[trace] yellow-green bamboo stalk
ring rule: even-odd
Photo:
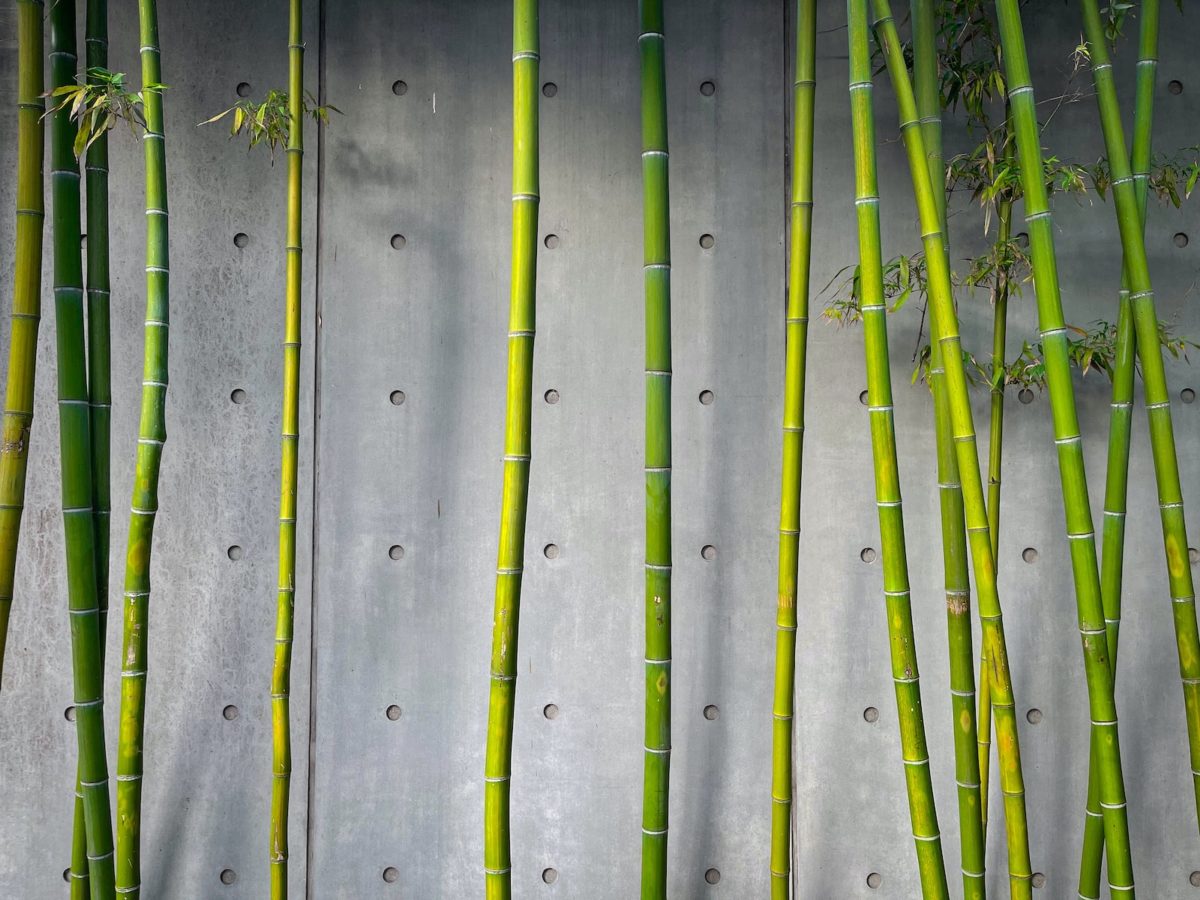
[[[979,612],[990,669],[988,675],[993,704],[1005,804],[1010,888],[1013,898],[1031,898],[1032,880],[1024,786],[1013,694],[979,460],[944,238],[941,228],[936,189],[930,177],[927,155],[908,71],[887,0],[871,0],[876,16],[876,32],[898,101],[902,136],[906,147],[923,238],[935,332],[941,347],[970,548],[979,600]]]
[[[976,720],[973,638],[970,610],[969,564],[962,493],[955,451],[939,334],[933,321],[930,381],[935,410],[935,429],[949,651],[952,719],[960,841],[961,872],[966,900],[982,900],[986,896],[984,839]],[[946,233],[946,201],[942,141],[941,100],[933,0],[912,0],[911,11],[913,38],[913,78],[921,130],[924,136],[930,180],[933,185],[942,231]]]
[[[30,434],[32,428],[37,336],[41,312],[40,300],[43,232],[45,215],[42,165],[44,146],[43,0],[17,0],[17,118],[18,124],[16,230],[14,261],[14,281],[5,404],[0,426],[0,681],[2,676],[13,590],[20,525],[23,509]]]
[[[287,209],[281,453],[281,486],[278,531],[278,569],[276,626],[271,687],[272,725],[272,779],[269,848],[270,900],[285,900],[288,896],[288,822],[292,761],[290,723],[290,682],[294,626],[298,450],[299,432],[299,379],[301,332],[303,124],[304,113],[302,0],[289,0],[289,63],[287,173]]]
[[[869,411],[891,659],[911,820],[923,900],[949,897],[925,734],[913,625],[894,426],[881,253],[867,0],[847,0],[850,67],[850,90],[854,143],[856,203],[859,243],[860,308],[863,316]]]
[[[1109,659],[1092,518],[1070,366],[1069,347],[1059,291],[1052,222],[1044,180],[1040,133],[1017,0],[997,0],[996,6],[1002,44],[1011,121],[1019,159],[1043,347],[1074,578],[1079,628],[1081,635],[1090,711],[1100,777],[1100,794],[1110,852],[1109,879],[1113,896],[1134,897],[1134,884],[1112,674]]]
[[[804,405],[809,304],[813,170],[816,21],[816,0],[796,0],[796,54],[793,93],[793,115],[790,238],[786,332],[780,527],[779,533],[778,594],[773,720],[772,821],[770,861],[773,900],[788,900],[791,894],[791,879],[793,752],[793,722],[795,687],[796,607],[804,427]]]
[[[512,257],[502,501],[492,640],[484,799],[484,867],[486,900],[511,900],[511,865],[509,808],[520,595],[523,569],[531,446],[532,369],[535,328],[536,273],[539,184],[538,146],[539,24],[537,0],[513,0],[513,154]]]
[[[120,723],[117,759],[117,891],[127,900],[140,898],[141,881],[140,854],[146,677],[150,590],[150,561],[158,503],[159,472],[166,435],[165,412],[168,375],[169,291],[168,214],[163,98],[161,91],[150,87],[162,83],[156,0],[138,0],[143,110],[146,126],[143,136],[145,183],[146,241],[146,294],[143,373],[138,436],[125,569]]]

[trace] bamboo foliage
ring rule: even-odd
[[[665,25],[662,0],[639,0],[640,29],[644,274],[646,352],[645,363],[645,473],[646,499],[645,608],[645,720],[641,891],[642,900],[665,900],[667,893],[667,863],[669,788],[671,741],[671,396],[670,229],[665,54]]]
[[[895,436],[884,295],[877,183],[867,0],[848,0],[850,92],[854,141],[856,203],[859,243],[859,271],[867,373],[869,411],[892,667],[909,804],[923,899],[949,898],[925,734],[914,637]]]
[[[977,729],[976,724],[973,638],[970,611],[970,590],[963,499],[955,452],[941,347],[935,331],[931,345],[930,382],[934,400],[937,461],[951,683],[951,699],[962,874],[965,899],[982,900],[985,896],[985,859]],[[944,183],[941,107],[933,0],[914,0],[911,6],[913,29],[913,66],[916,97],[922,132],[926,140],[927,164],[932,184],[937,187]],[[944,190],[935,191],[942,231],[946,224],[946,198]]]
[[[158,503],[159,470],[166,434],[165,413],[168,373],[169,292],[168,217],[164,120],[162,92],[146,87],[162,83],[156,0],[138,0],[139,32],[145,127],[143,138],[145,178],[146,235],[146,300],[143,374],[140,415],[125,571],[120,723],[117,757],[117,888],[124,898],[140,897],[140,849],[144,730],[151,550]]]
[[[111,813],[104,734],[102,660],[95,558],[89,400],[87,386],[80,220],[80,173],[73,153],[74,133],[68,110],[60,109],[51,116],[52,203],[54,230],[54,283],[58,368],[57,375],[64,530],[71,629],[75,711],[79,753],[77,790],[85,822],[87,867],[93,900],[113,898],[113,852]],[[76,12],[74,0],[56,0],[50,11],[51,89],[74,83],[76,67]]]
[[[484,801],[484,854],[485,896],[490,900],[508,900],[511,896],[511,866],[509,809],[519,610],[523,568],[531,447],[532,369],[535,328],[536,270],[539,194],[539,156],[538,102],[540,58],[538,0],[513,0],[513,168],[511,289],[508,339],[507,396],[503,467],[504,471],[492,639]]]
[[[1200,816],[1200,635],[1197,630],[1194,589],[1189,560],[1183,502],[1165,370],[1159,340],[1159,328],[1143,235],[1144,222],[1131,168],[1100,12],[1094,0],[1083,0],[1081,7],[1102,128],[1112,179],[1112,188],[1121,238],[1137,354],[1141,363],[1169,584],[1185,704],[1194,795]],[[1101,785],[1101,804],[1105,811],[1109,878],[1111,884],[1114,849],[1107,825],[1108,807]]]
[[[299,431],[299,380],[301,329],[303,122],[304,114],[302,1],[289,0],[289,80],[288,103],[286,267],[283,360],[284,376],[281,445],[281,488],[279,513],[277,607],[271,691],[273,738],[270,837],[269,845],[270,895],[273,900],[286,900],[288,893],[288,822],[291,771],[290,682],[294,624],[298,449]]]
[[[1053,229],[1044,181],[1040,136],[1017,0],[998,0],[997,7],[1007,79],[1008,98],[1022,176],[1026,221],[1029,234],[1039,316],[1070,547],[1094,744],[1097,748],[1101,800],[1110,855],[1109,878],[1113,891],[1132,898],[1134,885],[1112,672],[1110,668],[1092,519],[1070,369],[1067,334],[1063,319],[1055,257]]]
[[[777,619],[773,718],[771,876],[773,900],[788,900],[791,894],[790,874],[792,837],[793,725],[795,687],[796,607],[804,428],[804,410],[811,259],[816,33],[816,0],[797,0],[796,60],[793,93],[793,117],[789,271],[786,334]]]
[[[37,338],[41,312],[42,247],[45,215],[42,162],[44,150],[43,102],[44,65],[42,52],[44,35],[42,0],[17,0],[17,42],[18,46],[17,109],[18,129],[16,227],[13,300],[4,411],[0,424],[0,683],[2,677],[14,583],[19,532],[23,509],[30,434],[32,428]]]
[[[989,669],[987,676],[993,705],[1006,817],[1010,889],[1012,897],[1029,898],[1032,890],[1027,815],[1014,701],[981,474],[944,239],[941,229],[937,195],[928,169],[928,159],[907,67],[887,0],[872,0],[876,18],[876,36],[882,49],[899,106],[901,129],[913,182],[928,270],[929,292],[937,341],[942,345],[942,359],[958,468],[963,492],[966,523],[979,600],[979,613]]]

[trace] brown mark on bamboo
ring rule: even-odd
[[[966,614],[969,609],[969,604],[966,597],[956,594],[951,594],[947,593],[946,598],[947,608],[950,613],[956,616],[960,616]]]
[[[781,592],[778,596],[779,607],[788,610],[795,608],[795,597],[794,593],[786,592]]]
[[[654,602],[656,609],[656,620],[659,625],[665,625],[665,618],[663,610],[663,600],[661,596],[656,595],[653,602]]]
[[[658,678],[656,681],[656,688],[660,696],[665,696],[668,688],[668,678],[665,670],[660,673]]]
[[[959,715],[959,726],[964,734],[969,732],[973,723],[973,718],[971,714],[971,710],[964,708]]]

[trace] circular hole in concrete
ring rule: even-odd
[[[1189,547],[1188,552],[1189,562],[1194,565],[1200,561],[1200,549]]]
[[[1190,404],[1195,401],[1196,393],[1194,389],[1190,388],[1185,388],[1180,392],[1180,396],[1183,403]]]
[[[240,713],[239,708],[235,705],[226,705],[222,711],[223,718],[229,721],[237,719]]]
[[[1181,81],[1177,80],[1171,80],[1168,84],[1168,92],[1174,95],[1180,95],[1183,91],[1183,85]]]
[[[399,96],[404,96],[408,91],[408,86],[406,82],[402,80],[397,80],[392,83],[391,89],[394,95]]]
[[[1033,402],[1035,398],[1034,392],[1028,388],[1022,388],[1018,393],[1018,400],[1023,404],[1027,405]]]
[[[399,872],[397,868],[389,866],[384,869],[382,873],[382,877],[383,881],[389,884],[393,884],[397,882],[399,878]]]
[[[234,235],[233,242],[236,248],[243,249],[247,247],[249,242],[249,238],[247,234],[243,232],[239,232]]]
[[[700,247],[707,250],[712,249],[715,244],[715,239],[713,235],[708,233],[700,235],[699,242]]]
[[[238,388],[233,390],[230,395],[231,402],[239,405],[244,403],[246,399],[246,390]]]
[[[548,98],[552,98],[556,96],[558,92],[558,87],[556,83],[552,82],[547,82],[543,85],[542,92]]]
[[[867,876],[866,882],[868,887],[872,889],[876,889],[880,887],[882,883],[882,877],[879,873],[873,872]]]
[[[544,883],[549,885],[555,883],[558,879],[558,873],[556,869],[552,868],[547,868],[542,871],[541,876]]]
[[[1032,886],[1039,889],[1045,886],[1046,880],[1046,876],[1042,873],[1038,872],[1033,874],[1031,880]]]
[[[1023,561],[1029,564],[1036,563],[1039,558],[1039,553],[1037,549],[1032,547],[1028,547],[1023,550],[1021,554]]]
[[[400,390],[395,390],[390,393],[389,398],[392,405],[399,406],[403,404],[406,400],[406,395],[404,391]]]
[[[859,401],[861,405],[865,406],[869,406],[869,392],[866,390],[862,390],[859,395]]]
[[[877,560],[877,551],[871,547],[866,547],[861,550],[860,555],[861,562],[862,561],[869,564]]]
[[[1027,232],[1022,231],[1017,234],[1015,240],[1018,245],[1023,248],[1027,248],[1029,245],[1029,236]]]
[[[232,869],[226,868],[221,871],[219,877],[220,882],[224,885],[233,885],[237,879],[237,873]]]
[[[548,234],[544,240],[544,245],[547,249],[552,250],[557,249],[560,245],[560,237],[556,234]]]
[[[710,80],[701,81],[699,88],[700,92],[703,96],[713,96],[716,91],[716,86],[714,81]]]
[[[544,399],[547,404],[554,405],[558,403],[560,399],[559,391],[555,389],[548,389],[544,395]]]
[[[702,405],[712,405],[715,398],[714,392],[708,389],[701,391],[698,397],[699,401]]]
[[[879,715],[878,709],[872,706],[868,706],[863,712],[863,718],[866,723],[874,723],[878,721]]]
[[[553,703],[549,703],[543,709],[543,714],[546,719],[552,720],[558,717],[559,713],[559,707]]]
[[[74,722],[76,719],[76,708],[72,705],[65,708],[64,713],[64,719],[69,722]]]
[[[703,711],[703,715],[706,720],[713,721],[717,720],[720,714],[719,709],[716,705],[711,705],[711,704],[704,707]]]
[[[1039,725],[1043,720],[1043,714],[1041,710],[1037,708],[1032,708],[1027,711],[1026,718],[1030,725]]]
[[[250,83],[244,81],[237,84],[236,91],[237,96],[244,98],[249,97],[252,91],[252,87]]]
[[[401,250],[406,246],[407,240],[403,234],[398,233],[391,235],[390,242],[391,247],[396,250]]]
[[[1173,242],[1176,247],[1181,249],[1187,247],[1189,243],[1189,236],[1183,232],[1178,232],[1173,237]]]
[[[714,885],[719,883],[721,879],[721,874],[716,867],[707,869],[704,876],[707,884]]]
[[[232,561],[237,561],[243,558],[244,554],[243,548],[238,545],[231,545],[227,550],[227,556]]]
[[[62,875],[64,882],[70,882],[70,867],[64,869]]]
[[[703,559],[710,561],[715,559],[717,555],[717,551],[714,545],[704,545],[701,550],[701,555]]]
[[[401,708],[397,705],[388,705],[385,711],[386,718],[391,721],[397,721],[401,718],[402,712]]]
[[[400,545],[392,545],[389,549],[388,554],[391,559],[397,561],[403,559],[405,552],[404,548]]]
[[[1189,883],[1193,886],[1200,887],[1200,871],[1193,871],[1189,877]]]
[[[545,557],[552,560],[557,559],[560,555],[560,550],[559,546],[553,543],[549,543],[544,546],[543,551]]]

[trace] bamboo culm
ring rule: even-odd
[[[289,62],[287,173],[286,253],[281,448],[281,481],[278,532],[278,570],[276,624],[270,694],[272,714],[272,776],[269,844],[270,900],[285,900],[288,896],[288,825],[292,761],[290,722],[290,684],[294,623],[299,422],[299,380],[301,332],[303,123],[304,115],[303,60],[304,56],[302,0],[289,0],[288,56]]]
[[[143,377],[130,522],[125,562],[121,694],[117,764],[117,887],[123,898],[140,897],[140,849],[146,682],[147,678],[151,548],[158,505],[159,470],[166,436],[165,413],[168,374],[169,291],[168,218],[163,93],[144,86],[162,83],[156,0],[138,0],[139,32],[145,130],[143,135],[146,227],[146,305],[145,309]]]
[[[969,564],[962,493],[954,445],[942,354],[935,323],[931,343],[930,384],[934,400],[936,447],[950,667],[950,686],[961,861],[964,896],[968,900],[982,900],[986,896],[984,842],[975,700],[974,657],[970,599]],[[936,188],[944,184],[940,85],[938,73],[935,14],[933,0],[915,0],[911,5],[914,85],[922,132],[926,140],[927,162],[931,181]],[[935,198],[943,231],[946,223],[946,191],[937,189]]]
[[[90,408],[87,384],[80,218],[80,172],[73,150],[75,128],[66,108],[51,115],[51,161],[58,398],[63,509],[74,684],[74,702],[79,753],[77,791],[84,821],[88,880],[91,900],[108,900],[114,896],[112,826],[103,714],[102,646],[97,591],[91,464]],[[50,89],[74,84],[77,66],[76,41],[76,10],[74,0],[56,0],[49,12],[51,59]]]
[[[908,157],[922,233],[935,333],[940,344],[957,461],[964,500],[964,511],[977,590],[983,642],[989,659],[987,677],[992,698],[1005,808],[1010,892],[1014,898],[1031,898],[1032,878],[1024,785],[1012,686],[978,453],[945,246],[940,223],[936,190],[929,175],[928,160],[908,71],[887,0],[871,0],[876,16],[876,34],[894,87],[900,114],[900,128]]]
[[[816,0],[797,0],[797,46],[793,92],[793,121],[788,298],[785,326],[786,334],[781,491],[778,570],[778,600],[776,626],[776,659],[773,712],[771,876],[772,900],[787,900],[791,895],[793,732],[797,614],[796,609],[804,428],[804,408],[811,258],[816,26]]]
[[[1121,607],[1125,525],[1134,386],[1136,344],[1127,276],[1123,270],[1119,299],[1115,359],[1113,365],[1101,562],[1101,588],[1110,661],[1115,683]],[[1131,165],[1136,187],[1143,234],[1151,159],[1153,106],[1156,77],[1160,6],[1158,0],[1144,0],[1139,10],[1139,51],[1136,69],[1136,86]],[[1101,868],[1104,850],[1103,816],[1100,805],[1096,750],[1092,749],[1078,894],[1086,900],[1099,900],[1101,888]]]
[[[910,813],[923,899],[949,898],[925,734],[912,617],[893,414],[880,235],[867,0],[848,0],[850,87],[855,159],[856,213],[858,223],[860,303],[863,318],[868,392],[868,409],[873,454],[891,660]]]
[[[513,0],[513,169],[511,282],[502,495],[490,670],[490,682],[484,792],[484,871],[486,900],[511,899],[511,860],[509,815],[512,745],[517,663],[517,646],[531,452],[532,367],[535,329],[537,240],[539,197],[539,21],[537,0]]]
[[[44,113],[43,0],[17,0],[17,42],[18,46],[17,107],[18,126],[16,228],[13,299],[4,410],[0,425],[0,684],[2,679],[10,613],[13,600],[17,548],[23,508],[30,435],[32,426],[37,339],[41,310],[42,249],[45,217],[43,168],[44,138]]]
[[[646,489],[645,616],[645,704],[641,900],[665,900],[667,893],[667,856],[671,725],[671,398],[670,279],[671,273],[664,19],[662,0],[639,0],[640,36],[645,322],[645,485]]]
[[[1112,673],[1109,661],[1095,540],[1071,372],[1068,338],[1061,305],[1051,217],[1044,180],[1040,134],[1017,0],[996,0],[1008,90],[1008,99],[1020,166],[1042,342],[1062,488],[1092,726],[1100,775],[1100,797],[1104,811],[1104,826],[1110,851],[1109,878],[1113,893],[1134,897],[1134,883]]]

